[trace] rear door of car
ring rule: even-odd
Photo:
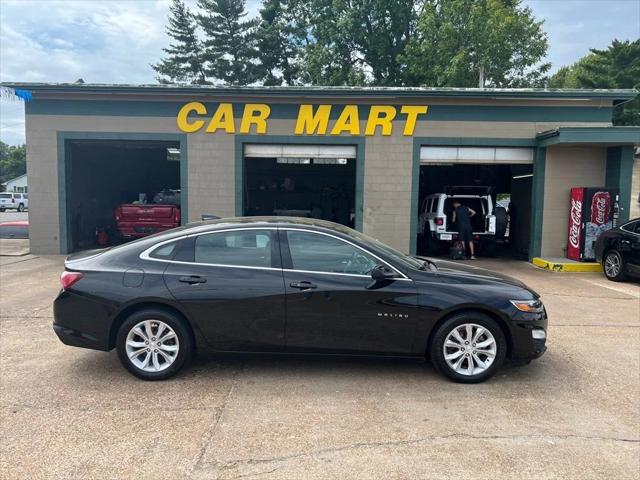
[[[166,285],[174,297],[182,306],[201,331],[213,349],[224,351],[279,351],[284,347],[285,293],[276,229],[246,228],[209,232],[187,237],[179,252],[169,263],[164,275]]]

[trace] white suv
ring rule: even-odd
[[[24,193],[2,192],[0,195],[0,213],[8,209],[15,209],[20,212],[21,212],[28,208],[28,194]]]
[[[443,242],[452,242],[456,240],[458,235],[457,226],[452,223],[453,203],[456,200],[475,211],[476,215],[471,218],[472,228],[474,240],[484,243],[488,249],[492,249],[495,241],[496,227],[496,218],[491,194],[492,187],[456,186],[454,187],[445,187],[446,193],[437,193],[426,196],[421,204],[419,212],[418,239],[419,245],[429,251],[438,251]]]

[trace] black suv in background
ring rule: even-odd
[[[640,218],[636,218],[620,226],[605,232],[598,237],[595,247],[596,257],[597,261],[602,264],[605,275],[609,280],[616,281],[622,281],[629,277],[633,277],[640,278]]]

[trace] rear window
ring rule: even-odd
[[[196,237],[194,261],[198,263],[213,264],[231,266],[264,267],[271,267],[271,230],[245,230],[243,231],[234,231],[205,234]]]
[[[152,258],[154,258],[166,260],[170,260],[175,254],[178,241],[175,241],[161,246],[152,251],[149,256]]]
[[[4,198],[8,199],[12,198],[12,195],[10,194],[0,194],[0,198]]]

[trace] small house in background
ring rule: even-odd
[[[22,193],[28,193],[27,178],[26,173],[3,183],[2,182],[3,191],[9,192]]]

